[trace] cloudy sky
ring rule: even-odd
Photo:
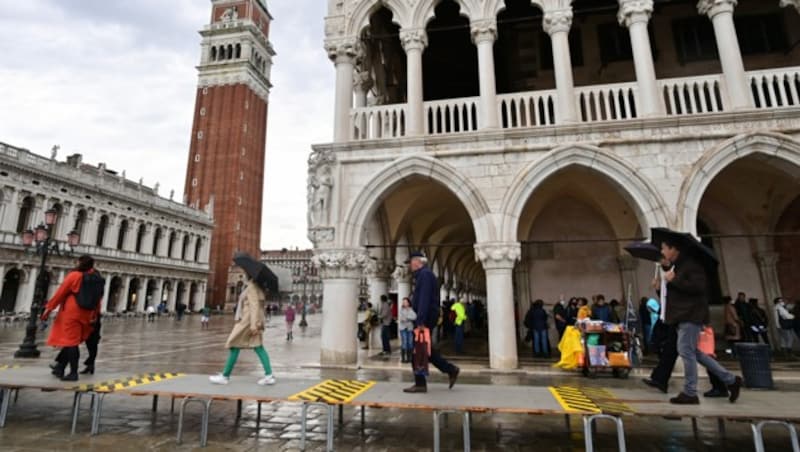
[[[162,196],[175,189],[175,200],[182,197],[191,126],[200,52],[198,30],[209,21],[211,0],[0,0],[0,141],[47,155],[54,144],[60,145],[59,159],[79,151],[87,163],[105,162],[113,171],[125,170],[128,178],[151,186],[159,182]],[[334,71],[322,48],[325,2],[318,0],[277,0],[266,2],[274,18],[270,38],[277,53],[274,61],[268,123],[262,248],[306,247],[306,161],[312,143],[330,142],[332,134]]]

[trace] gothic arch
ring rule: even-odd
[[[631,203],[636,210],[638,219],[644,232],[652,227],[669,225],[668,213],[663,200],[653,184],[642,176],[627,162],[599,147],[587,145],[570,145],[554,149],[544,157],[527,165],[515,176],[502,202],[502,228],[500,232],[502,241],[517,241],[519,222],[527,202],[538,187],[554,173],[573,165],[589,168],[608,178]]]
[[[769,157],[773,157],[800,168],[800,143],[788,136],[782,134],[769,132],[755,132],[734,137],[719,144],[706,151],[703,155],[692,167],[691,171],[684,181],[678,202],[678,212],[681,229],[692,233],[696,233],[697,216],[702,198],[708,187],[715,177],[729,165],[735,161],[753,154],[761,154]]]
[[[434,19],[435,15],[435,9],[443,0],[437,0],[433,1],[426,1],[418,2],[417,6],[414,11],[411,22],[411,27],[414,28],[424,29],[430,21]],[[484,2],[479,2],[475,0],[452,0],[460,6],[460,14],[471,21],[483,18],[481,14],[481,8],[480,3],[491,4],[501,0],[491,0]]]
[[[378,10],[383,5],[393,13],[393,22],[403,28],[408,28],[411,24],[409,20],[411,7],[407,6],[402,0],[365,0],[356,6],[352,13],[345,29],[345,36],[361,36],[361,32],[369,25],[370,16]]]
[[[421,176],[438,183],[450,190],[461,202],[472,220],[477,242],[490,241],[495,235],[489,216],[490,212],[488,205],[475,185],[455,168],[432,157],[420,155],[415,155],[402,158],[391,162],[378,172],[362,189],[351,205],[343,223],[342,243],[347,246],[359,246],[363,243],[368,219],[386,195],[406,178],[412,176]]]

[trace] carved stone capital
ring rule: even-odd
[[[338,38],[325,41],[325,48],[329,58],[336,64],[345,63],[354,64],[361,51],[360,47],[361,47],[359,40],[355,38]]]
[[[396,265],[391,275],[393,279],[399,283],[408,282],[411,273],[410,272],[407,266],[403,265]]]
[[[697,7],[699,14],[706,15],[710,18],[712,18],[718,14],[725,12],[733,13],[734,10],[738,3],[738,0],[698,0]]]
[[[485,270],[496,269],[512,269],[521,255],[521,247],[519,243],[513,242],[492,242],[488,243],[483,243],[475,244],[474,249],[475,251],[476,261],[481,262]]]
[[[372,264],[368,266],[365,270],[366,275],[371,278],[382,279],[387,279],[391,276],[394,269],[394,262],[390,260],[372,260]]]
[[[404,29],[400,31],[400,38],[403,48],[407,53],[411,50],[424,50],[428,44],[427,32],[423,29]]]
[[[653,0],[619,0],[620,6],[617,17],[619,24],[628,27],[634,23],[647,23],[649,20],[653,12]]]
[[[765,268],[772,268],[774,271],[777,265],[780,255],[776,252],[767,251],[769,252],[759,252],[754,255],[760,267]]]
[[[366,253],[359,250],[346,249],[342,250],[327,250],[321,251],[313,256],[311,260],[313,265],[318,268],[322,279],[360,279],[364,274],[364,269],[373,262]]]
[[[543,23],[543,30],[551,36],[556,33],[560,32],[564,32],[568,33],[571,27],[573,16],[572,9],[559,9],[557,10],[552,10],[544,12]]]
[[[800,0],[781,0],[780,2],[780,6],[782,7],[786,7],[793,6],[800,12]]]
[[[483,42],[495,42],[497,38],[497,24],[496,19],[491,19],[479,20],[471,23],[471,34],[473,43],[477,44]]]
[[[372,88],[373,84],[372,78],[370,72],[360,71],[355,74],[353,82],[355,91],[359,91],[366,92]]]

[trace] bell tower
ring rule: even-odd
[[[275,54],[268,38],[272,17],[267,9],[266,0],[212,0],[211,22],[199,32],[202,37],[199,76],[184,195],[186,203],[197,209],[208,209],[212,211],[215,224],[210,247],[210,272],[207,305],[214,306],[225,304],[227,279],[234,251],[244,251],[259,259],[267,116],[272,58]]]

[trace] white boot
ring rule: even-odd
[[[265,376],[258,380],[257,384],[263,386],[269,385],[273,385],[277,382],[276,381],[275,377],[271,374]]]
[[[227,377],[221,374],[217,374],[219,375],[214,375],[209,377],[209,381],[213,384],[225,385],[229,383],[229,377]]]

